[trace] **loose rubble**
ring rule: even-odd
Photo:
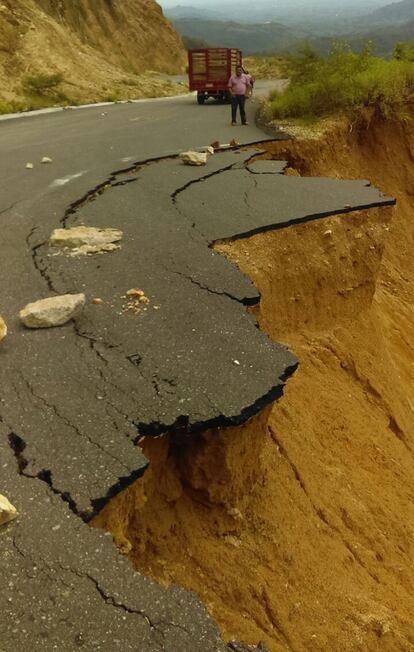
[[[20,311],[19,315],[22,322],[27,328],[46,328],[60,326],[66,323],[79,314],[85,304],[85,294],[79,294],[73,295],[69,294],[59,296],[51,297],[28,304],[25,308]]]
[[[4,320],[0,314],[0,341],[1,341],[6,337],[7,333],[7,326],[5,321]]]
[[[71,256],[82,255],[89,255],[105,253],[121,249],[118,243],[123,237],[123,232],[117,229],[113,228],[102,229],[94,227],[79,226],[66,229],[55,229],[52,233],[49,240],[49,245],[54,248],[59,249],[60,253],[64,253]]]
[[[140,314],[142,310],[146,312],[147,307],[150,303],[150,299],[146,296],[144,291],[138,288],[132,288],[126,292],[126,296],[121,297],[127,301],[123,304],[122,312],[124,313],[132,311],[136,314]]]
[[[12,505],[6,497],[0,494],[0,526],[5,524],[13,520],[17,517],[17,512],[16,508]]]
[[[182,152],[179,156],[180,160],[182,160],[184,164],[188,165],[199,166],[206,165],[207,161],[207,152],[186,151],[188,152]]]

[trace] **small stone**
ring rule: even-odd
[[[96,305],[100,305],[103,304],[103,300],[100,298],[93,298],[92,300],[92,304]]]
[[[218,140],[211,142],[211,147],[215,150],[221,149],[220,148],[220,142]]]
[[[150,303],[150,299],[149,298],[145,296],[141,296],[139,299],[139,302],[144,304],[148,304]]]
[[[85,294],[80,294],[74,295],[69,294],[65,295],[51,297],[28,304],[25,308],[20,311],[19,315],[22,322],[27,328],[46,328],[60,326],[66,323],[79,314],[85,304]]]
[[[333,231],[329,229],[325,231],[323,235],[326,237],[328,237],[332,236]]]
[[[46,156],[42,158],[41,161],[42,164],[49,164],[53,162],[51,158]]]
[[[17,517],[17,512],[16,508],[12,505],[6,497],[0,494],[0,525],[3,525],[13,520]]]
[[[199,149],[200,152],[204,152],[210,155],[213,155],[215,152],[214,147],[213,147],[210,145],[206,146],[204,146],[200,148]]]
[[[137,288],[131,288],[131,289],[127,291],[126,295],[129,296],[137,297],[139,298],[144,296],[145,294],[146,293],[142,290]]]
[[[26,169],[31,170],[29,169],[34,169],[34,164],[29,162],[26,165]]]
[[[7,326],[4,320],[0,314],[0,341],[1,341],[6,337],[7,333]]]
[[[292,176],[299,177],[300,175],[299,171],[294,168],[290,167],[287,167],[284,172],[285,176]]]
[[[242,521],[244,517],[243,516],[241,512],[238,508],[231,508],[227,510],[229,515],[230,516],[236,520]]]
[[[233,361],[235,365],[240,366],[240,362],[241,361],[235,360]]]
[[[207,161],[207,153],[204,152],[188,151],[186,152],[182,152],[179,156],[180,160],[187,165],[198,166],[202,166],[206,165]]]

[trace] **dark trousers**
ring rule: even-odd
[[[233,95],[231,101],[232,122],[236,122],[237,110],[238,106],[240,110],[240,115],[242,123],[246,123],[245,104],[246,99],[245,95]]]

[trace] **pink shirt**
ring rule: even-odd
[[[237,95],[245,95],[250,88],[250,80],[246,74],[242,74],[238,76],[234,74],[229,78],[228,87],[231,88],[233,93]]]

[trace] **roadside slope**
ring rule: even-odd
[[[63,75],[62,92],[75,100],[109,99],[110,95],[126,96],[161,95],[161,80],[158,84],[142,76],[148,69],[171,73],[180,71],[184,62],[184,49],[180,39],[154,0],[125,0],[121,3],[110,0],[103,0],[80,2],[76,0],[4,0],[0,6],[0,81],[4,100],[21,99],[25,94],[22,88],[22,81],[29,75],[49,75],[57,73]]]

